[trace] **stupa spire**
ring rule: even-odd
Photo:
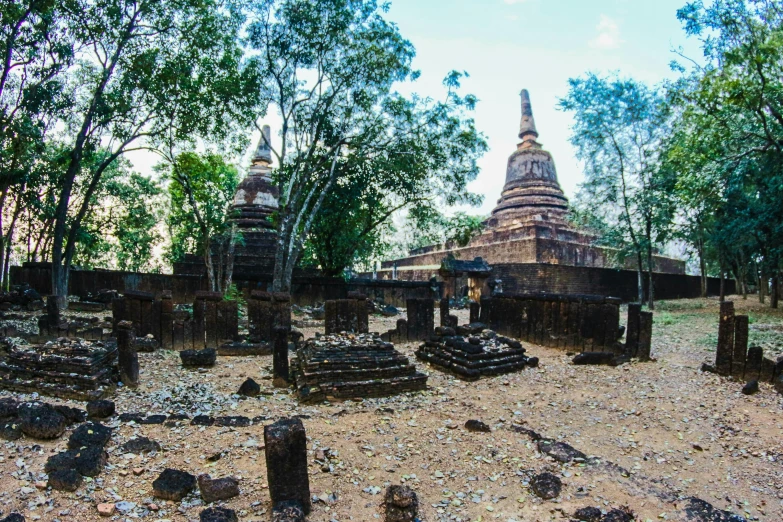
[[[528,141],[534,141],[539,135],[536,128],[535,121],[533,116],[529,93],[526,88],[520,92],[521,102],[521,115],[519,137],[523,142]]]
[[[271,165],[272,161],[271,142],[271,129],[269,125],[264,125],[262,128],[262,134],[259,140],[252,162],[254,164],[262,164]]]

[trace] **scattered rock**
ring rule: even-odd
[[[387,488],[384,501],[385,513],[385,518],[386,522],[413,522],[417,520],[418,510],[418,499],[416,493],[407,486],[393,485]]]
[[[3,518],[0,522],[25,522],[25,518],[22,514],[18,513],[12,513],[7,517]]]
[[[543,439],[538,441],[538,450],[552,457],[556,460],[562,463],[570,462],[576,458],[584,459],[588,458],[585,454],[566,443],[553,441],[551,440]]]
[[[562,483],[559,477],[549,472],[543,472],[533,477],[533,478],[530,482],[530,486],[533,492],[539,497],[543,499],[548,500],[558,497],[560,495],[562,488]]]
[[[141,436],[129,440],[122,445],[122,451],[129,453],[133,453],[156,452],[161,451],[161,447],[159,443],[146,437]]]
[[[24,434],[33,438],[46,440],[58,438],[65,430],[67,423],[65,418],[53,408],[47,405],[37,404],[24,404],[19,407],[20,426],[21,430]]]
[[[751,380],[744,385],[741,392],[746,395],[751,395],[757,393],[759,390],[759,384],[757,380]]]
[[[44,469],[45,473],[50,473],[54,471],[61,470],[75,469],[76,465],[75,460],[78,452],[73,450],[69,450],[67,451],[63,451],[54,455],[50,456],[45,464]]]
[[[115,512],[116,508],[114,503],[101,503],[97,505],[97,509],[100,516],[104,517],[108,517],[112,516]]]
[[[234,510],[220,507],[212,507],[204,510],[200,513],[199,518],[200,522],[238,522],[238,518]]]
[[[746,519],[741,516],[716,508],[709,503],[701,499],[694,497],[685,498],[684,517],[686,521],[693,522],[745,522]]]
[[[180,357],[183,367],[213,367],[216,361],[217,351],[211,347],[207,349],[199,350],[184,350],[180,352]]]
[[[0,399],[0,419],[14,418],[17,417],[18,405],[17,401],[9,398]]]
[[[574,365],[610,365],[614,366],[617,365],[618,361],[617,355],[611,352],[585,352],[578,354],[571,360]]]
[[[395,306],[391,305],[388,305],[381,308],[380,312],[383,316],[388,317],[393,317],[399,315],[399,311]]]
[[[634,515],[627,507],[622,509],[612,509],[605,515],[601,518],[601,522],[632,522],[636,519]]]
[[[18,418],[16,419],[6,420],[0,423],[0,438],[5,440],[12,441],[17,440],[21,438],[22,434],[20,423]]]
[[[202,498],[206,503],[210,503],[221,500],[226,500],[238,496],[240,492],[238,480],[232,477],[226,477],[218,479],[211,479],[210,475],[206,474],[198,475],[198,485]]]
[[[54,409],[63,416],[66,420],[67,424],[75,424],[83,422],[86,420],[87,414],[84,410],[78,408],[74,408],[62,405],[55,405]]]
[[[779,375],[781,376],[778,376],[774,383],[774,385],[775,389],[778,393],[783,395],[783,374]]]
[[[585,507],[577,510],[573,513],[573,518],[581,522],[600,522],[602,517],[602,513],[600,508],[596,507]]]
[[[88,416],[91,418],[100,419],[105,419],[111,417],[115,412],[115,405],[113,401],[107,400],[95,400],[87,403],[86,407]]]
[[[111,429],[97,422],[87,422],[76,429],[71,435],[68,442],[68,448],[78,450],[85,447],[96,446],[105,447],[111,438],[112,433]]]
[[[59,491],[73,492],[78,489],[82,482],[82,477],[75,469],[61,469],[48,474],[48,486]]]
[[[94,477],[98,476],[106,465],[108,461],[108,455],[104,450],[103,446],[90,446],[80,450],[75,458],[75,468],[82,476]]]
[[[153,495],[157,498],[168,500],[179,501],[195,488],[196,484],[196,477],[186,472],[169,468],[166,468],[153,483]]]
[[[261,388],[259,384],[251,378],[247,378],[240,387],[237,393],[244,396],[254,397],[259,395],[261,391]]]
[[[492,431],[489,426],[483,422],[479,420],[469,420],[465,423],[465,427],[468,431],[475,432],[481,432],[488,433]]]

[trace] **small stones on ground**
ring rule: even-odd
[[[537,446],[540,452],[545,453],[561,463],[567,463],[577,458],[585,460],[588,458],[585,454],[566,443],[560,442],[556,442],[546,439],[538,440]]]
[[[60,469],[48,474],[48,485],[53,489],[60,491],[73,492],[78,489],[82,482],[82,477],[75,469]]]
[[[620,509],[612,509],[605,515],[601,518],[601,522],[633,522],[635,518],[634,514],[630,510],[626,508]]]
[[[562,483],[559,477],[549,472],[544,472],[534,476],[530,482],[530,486],[533,492],[539,497],[546,500],[554,499],[560,495],[562,488]]]
[[[572,360],[573,365],[617,365],[617,355],[611,352],[584,352],[577,354]]]
[[[153,483],[153,495],[158,498],[175,501],[179,501],[194,489],[196,485],[196,477],[189,473],[182,471],[169,468],[166,468]]]
[[[479,420],[472,419],[465,422],[465,428],[471,432],[479,432],[488,433],[492,431],[489,426],[483,422]]]
[[[259,395],[261,391],[261,388],[259,384],[251,378],[247,378],[242,384],[239,389],[237,393],[240,395],[251,397],[255,397]]]
[[[115,405],[113,401],[107,400],[95,400],[87,403],[86,407],[89,418],[104,419],[111,417],[115,412]]]
[[[116,508],[114,503],[101,503],[97,505],[97,509],[100,516],[104,517],[108,517],[112,516],[115,512]]]
[[[139,436],[125,442],[122,446],[122,451],[131,453],[157,452],[161,451],[161,447],[158,442],[143,436]]]
[[[201,350],[184,350],[179,353],[182,364],[185,367],[213,367],[216,361],[217,352],[213,347]]]
[[[741,391],[744,395],[751,395],[757,393],[759,390],[759,384],[757,380],[751,380],[744,385]]]
[[[198,475],[198,486],[202,497],[205,502],[209,503],[221,500],[226,500],[238,496],[240,492],[238,480],[232,477],[227,477],[216,479],[211,479],[210,475],[206,474]]]
[[[199,518],[200,522],[238,522],[238,517],[234,510],[220,507],[212,507],[204,510],[200,513]]]

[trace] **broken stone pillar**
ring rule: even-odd
[[[290,330],[292,325],[291,318],[291,298],[290,294],[279,292],[272,293],[273,305],[273,328],[278,326],[286,328]]]
[[[751,346],[748,350],[745,368],[744,377],[745,380],[758,380],[760,376],[763,358],[763,349],[758,346]]]
[[[479,322],[480,318],[480,303],[471,301],[469,305],[470,313],[469,319],[469,323]]]
[[[626,333],[626,354],[631,357],[638,357],[639,337],[639,315],[642,310],[641,304],[635,303],[628,304],[628,309]]]
[[[741,377],[744,373],[748,347],[749,327],[749,318],[745,315],[736,315],[734,318],[734,345],[732,359],[732,367],[731,376]]]
[[[282,503],[293,502],[300,504],[305,514],[309,513],[311,508],[309,480],[308,475],[307,446],[306,433],[300,418],[291,418],[280,420],[264,427],[264,435],[267,475],[270,496],[274,507]]]
[[[285,388],[289,386],[289,380],[290,376],[289,369],[288,346],[289,329],[278,325],[274,330],[273,361],[273,386],[281,388]]]
[[[406,301],[407,309],[407,313],[408,341],[420,341],[427,340],[434,332],[434,300],[427,298],[413,298]]]
[[[640,312],[639,315],[638,343],[637,358],[641,361],[645,362],[650,360],[651,352],[651,342],[652,334],[653,316],[653,312]]]
[[[413,522],[417,520],[418,512],[418,501],[416,493],[406,486],[398,485],[390,485],[386,492],[384,502],[386,522]]]
[[[459,319],[455,316],[450,314],[450,302],[449,298],[442,298],[439,305],[440,321],[440,326],[456,328]]]
[[[272,295],[266,291],[253,290],[248,301],[248,320],[249,340],[254,343],[263,342],[273,342],[273,334],[274,318],[272,308]]]
[[[171,350],[173,346],[173,309],[172,291],[164,291],[161,296],[161,339],[160,337],[161,348],[165,350]]]
[[[119,368],[120,378],[124,385],[134,388],[138,386],[139,382],[139,367],[138,356],[135,344],[135,333],[131,322],[125,321],[121,321],[117,325],[118,364]]]
[[[725,301],[720,303],[720,319],[718,337],[718,342],[715,367],[716,371],[719,375],[727,376],[731,374],[734,348],[734,323],[735,315],[733,302],[729,301]]]

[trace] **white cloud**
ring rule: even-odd
[[[598,34],[596,38],[589,41],[589,46],[598,49],[613,49],[618,47],[623,41],[620,36],[620,30],[618,22],[606,15],[602,14],[598,24],[596,27]]]

